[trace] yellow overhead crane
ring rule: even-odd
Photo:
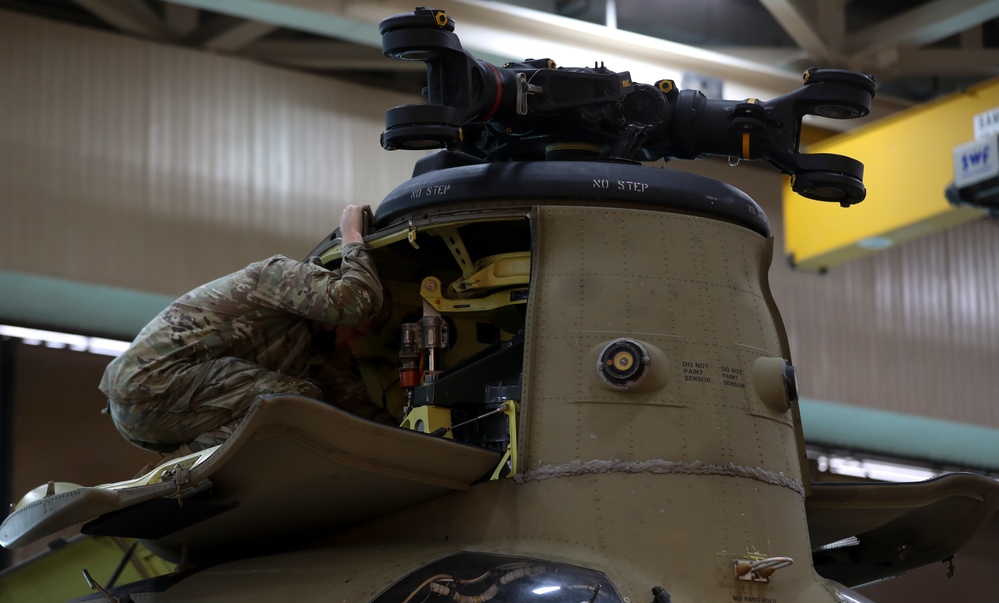
[[[998,78],[879,120],[867,126],[820,141],[808,147],[808,153],[833,153],[854,157],[865,164],[864,181],[867,188],[867,201],[845,209],[834,203],[815,203],[792,193],[790,186],[786,181],[783,193],[785,250],[792,265],[800,269],[820,271],[908,240],[986,216],[986,210],[950,205],[943,192],[953,180],[953,148],[975,139],[974,118],[999,107],[999,82]]]

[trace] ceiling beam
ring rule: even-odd
[[[983,48],[979,49],[923,49],[901,52],[891,70],[893,76],[921,76],[945,74],[952,77],[971,76],[992,76],[999,75],[999,49]]]
[[[823,37],[813,26],[814,19],[805,13],[804,9],[797,0],[759,0],[763,6],[801,49],[807,52],[810,57],[817,61],[828,63],[833,61],[833,54]]]
[[[321,35],[355,43],[378,47],[381,47],[381,37],[377,28],[372,24],[351,18],[338,9],[346,0],[339,2],[312,2],[315,8],[307,6],[302,7],[279,0],[168,0],[172,3],[264,23],[269,23],[297,31]],[[386,16],[393,14],[393,8],[386,8]]]
[[[72,0],[78,5],[110,25],[122,31],[135,34],[154,39],[173,39],[174,35],[167,26],[153,10],[141,0]]]
[[[969,49],[980,49],[984,47],[984,37],[982,25],[978,25],[961,32],[960,37],[960,43],[962,48]]]
[[[171,3],[163,3],[165,23],[172,32],[180,38],[184,38],[191,35],[198,29],[200,17],[198,9]]]
[[[770,65],[690,46],[507,4],[466,0],[449,0],[448,12],[457,22],[457,33],[464,46],[478,58],[496,64],[533,58],[551,58],[564,66],[587,66],[603,60],[609,68],[629,71],[636,82],[653,82],[663,78],[681,79],[684,72],[703,73],[724,79],[724,98],[774,98],[800,86],[801,74],[796,70],[782,70]],[[171,0],[176,3],[346,41],[381,48],[378,24],[390,15],[413,12],[412,0],[342,0],[335,2],[320,0]],[[911,105],[879,95],[870,120]],[[855,119],[835,123],[841,130],[856,126]]]
[[[814,66],[815,62],[808,53],[800,49],[788,47],[748,46],[703,46],[704,49],[758,63],[767,64],[782,69],[789,69],[802,72],[809,67]]]
[[[232,24],[202,38],[200,45],[205,48],[226,52],[233,52],[253,43],[279,28],[277,25],[243,20]]]
[[[284,40],[264,40],[245,47],[241,54],[269,62],[302,68],[324,70],[406,71],[425,71],[426,67],[422,62],[386,60],[380,49],[332,40],[289,41]]]
[[[846,5],[850,0],[822,0],[815,3],[815,20],[817,29],[829,48],[836,53],[842,53],[843,46],[846,36]]]
[[[999,16],[999,0],[933,0],[925,4],[848,36],[845,49],[852,55],[862,55],[875,53],[896,46],[923,46],[959,33],[981,23],[987,22]]]
[[[684,70],[710,74],[760,89],[759,98],[764,98],[779,90],[781,95],[800,83],[799,74],[782,72],[771,67],[696,48],[567,18],[504,4],[451,0],[448,11],[458,23],[456,32],[465,47],[479,58],[495,64],[550,55],[558,64],[569,66],[592,65],[594,61],[603,60],[614,69],[635,71],[635,64],[641,63],[658,74],[651,81],[666,77],[679,78]],[[414,4],[408,0],[385,0],[374,3],[358,0],[327,3],[310,0],[172,0],[177,3],[253,20],[275,23],[289,28],[381,48],[381,38],[378,27],[380,21],[395,14],[412,13]]]

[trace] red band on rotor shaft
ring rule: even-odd
[[[483,120],[484,121],[491,119],[498,109],[502,98],[502,82],[501,77],[496,67],[490,63],[487,63],[493,73],[496,80],[497,87],[497,91],[494,103],[488,114]]]

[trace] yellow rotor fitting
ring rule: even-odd
[[[612,359],[613,364],[618,370],[625,371],[629,369],[634,363],[636,359],[632,353],[625,351],[620,351]]]

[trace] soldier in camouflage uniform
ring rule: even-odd
[[[352,205],[345,209],[340,222],[343,245],[342,266],[334,272],[314,263],[303,263],[278,255],[197,288],[172,303],[140,332],[130,347],[107,367],[99,388],[109,397],[109,408],[117,429],[134,445],[159,452],[172,452],[183,446],[195,451],[219,444],[229,436],[258,395],[277,393],[300,394],[354,410],[370,403],[356,373],[351,373],[348,344],[378,317],[383,305],[383,292],[374,263],[362,239],[361,224],[368,206]],[[321,348],[313,345],[314,338],[323,339],[324,333],[336,341],[333,358],[325,357]]]

